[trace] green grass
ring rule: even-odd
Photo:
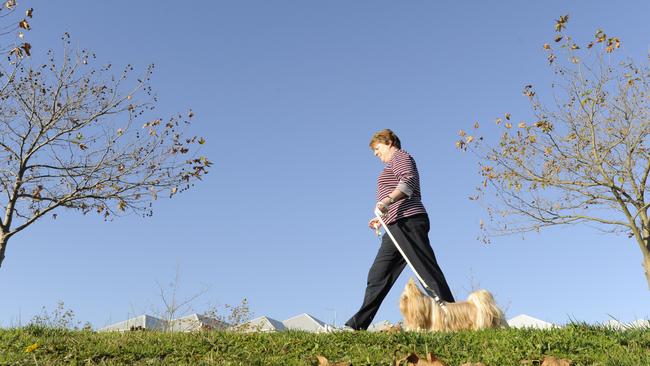
[[[226,332],[170,333],[149,332],[101,333],[61,330],[33,327],[29,328],[0,330],[0,365],[318,365],[316,355],[326,356],[331,362],[351,361],[354,365],[392,365],[395,357],[401,358],[412,351],[422,356],[430,351],[448,365],[454,366],[469,362],[482,362],[489,366],[522,365],[521,361],[530,361],[527,365],[534,365],[546,355],[570,359],[574,365],[650,365],[650,330],[612,331],[604,328],[579,325],[570,325],[564,328],[549,330],[525,330],[507,329],[453,333],[417,333],[405,332],[392,334],[361,332],[345,332],[330,334],[314,334],[302,332],[259,333],[245,334]],[[39,345],[31,353],[25,350],[32,344]]]

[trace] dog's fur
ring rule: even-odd
[[[497,306],[491,293],[486,290],[479,290],[471,293],[465,302],[446,303],[446,311],[430,297],[422,293],[411,277],[400,298],[400,310],[404,318],[404,326],[406,330],[421,331],[444,331],[475,330],[508,326],[503,313]]]

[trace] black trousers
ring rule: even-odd
[[[428,238],[428,234],[430,227],[428,216],[424,213],[399,220],[388,227],[409,260],[423,280],[443,301],[454,302],[454,298],[436,259]],[[388,235],[384,234],[382,238],[382,242],[376,257],[369,271],[363,304],[357,313],[344,324],[354,329],[367,329],[377,312],[383,300],[405,267],[406,262]],[[433,293],[428,294],[433,297]]]

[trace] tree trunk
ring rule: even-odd
[[[648,285],[649,291],[650,289],[650,238],[646,238],[645,241],[645,246],[641,246],[641,248],[643,255],[643,266],[647,283]]]
[[[5,257],[5,252],[8,240],[4,235],[0,235],[0,268],[1,268],[3,261]]]

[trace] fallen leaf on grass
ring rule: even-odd
[[[476,362],[478,363],[465,363],[459,366],[487,366],[481,362]]]
[[[329,360],[326,357],[318,355],[317,358],[319,362],[319,365],[317,366],[350,366],[352,365],[351,362],[339,362],[334,364],[330,364]]]
[[[557,358],[553,356],[545,356],[541,365],[542,366],[569,366],[571,365],[571,361],[567,359],[563,359]]]
[[[441,360],[436,357],[431,353],[428,353],[426,359],[420,358],[416,353],[412,353],[405,357],[400,360],[396,360],[394,366],[399,366],[403,361],[407,360],[407,366],[446,366]]]

